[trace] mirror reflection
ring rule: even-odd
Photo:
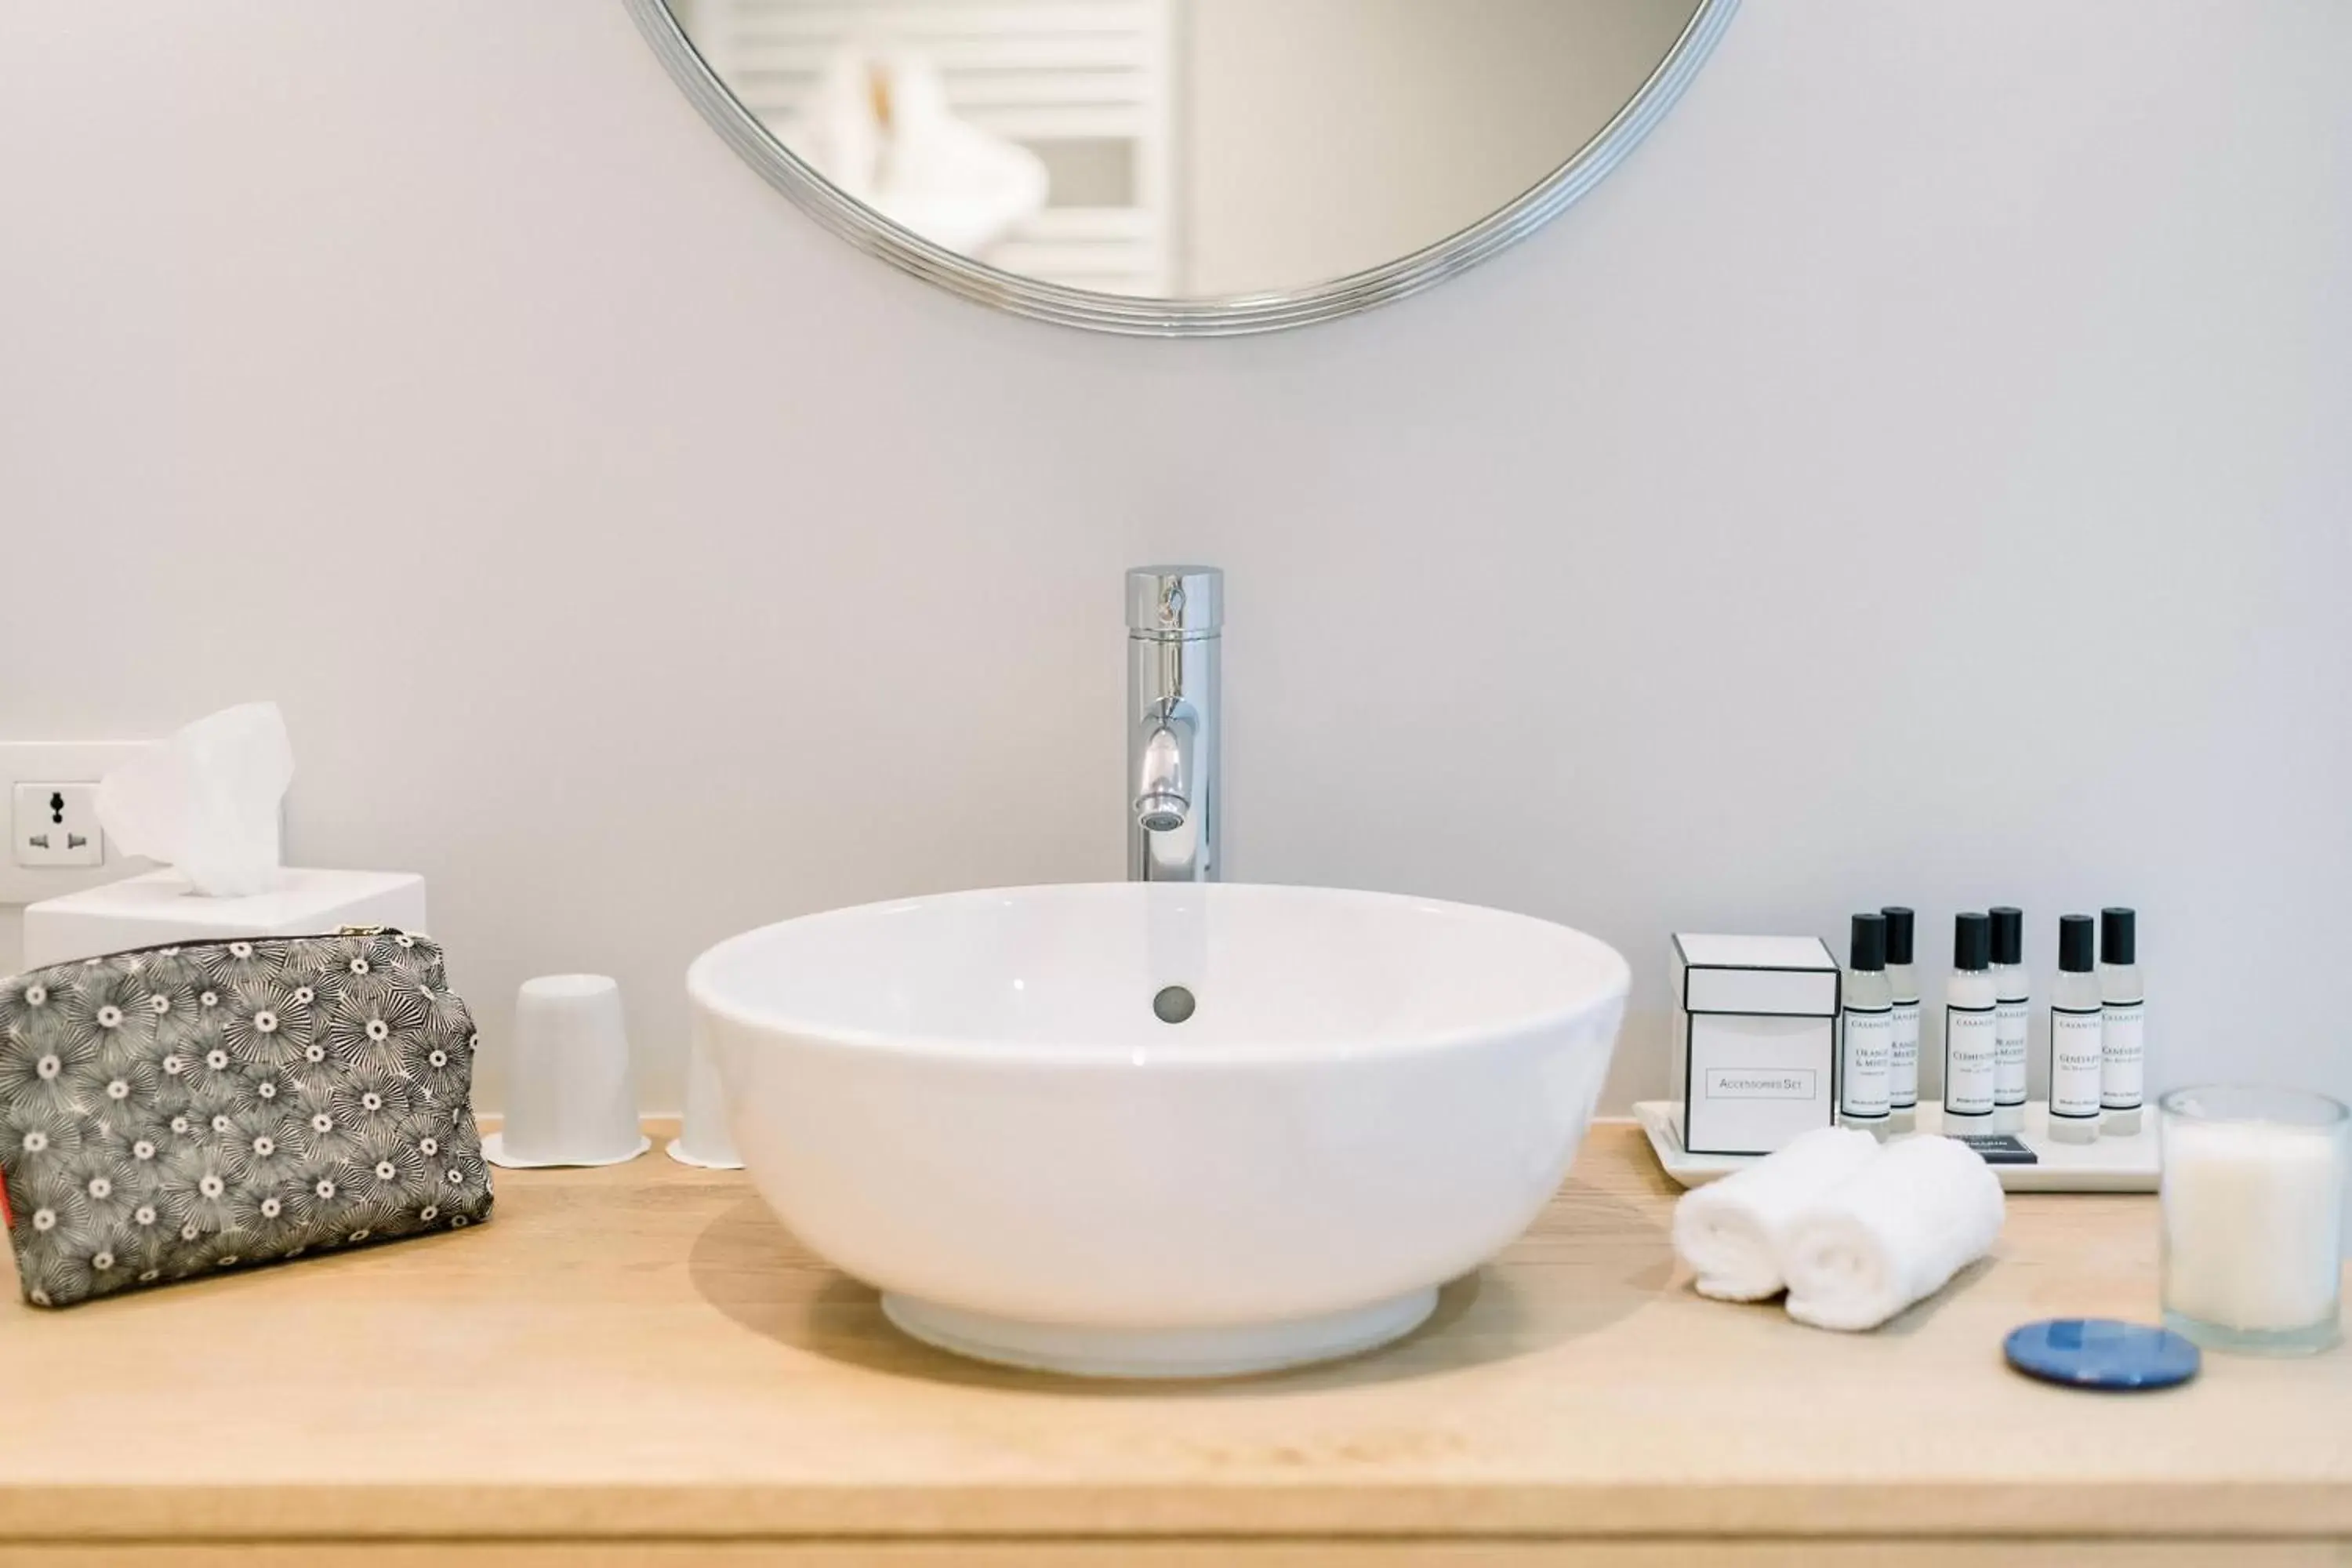
[[[898,224],[961,255],[1033,279],[1111,294],[1171,298],[1227,297],[1301,289],[1379,266],[1444,239],[1502,207],[1571,158],[1622,110],[1690,25],[1697,0],[667,0],[694,47],[750,113],[833,185]]]

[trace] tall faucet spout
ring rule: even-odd
[[[1223,875],[1220,850],[1222,724],[1220,686],[1223,575],[1213,568],[1194,565],[1135,568],[1127,576],[1129,703],[1128,710],[1129,876],[1138,880],[1191,882],[1215,880]]]

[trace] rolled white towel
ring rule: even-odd
[[[1923,1135],[1891,1144],[1868,1167],[1810,1203],[1786,1232],[1782,1261],[1789,1287],[1787,1309],[1792,1318],[1817,1327],[1850,1331],[1872,1329],[1942,1288],[1959,1270],[1989,1251],[2001,1230],[2005,1205],[1999,1177],[1977,1152],[1953,1139]]]
[[[1777,1294],[1785,1285],[1780,1257],[1785,1226],[1816,1198],[1877,1157],[1881,1147],[1871,1134],[1856,1130],[1823,1126],[1805,1132],[1761,1161],[1719,1181],[1690,1190],[1677,1202],[1672,1238],[1677,1255],[1693,1269],[1700,1294],[1735,1301],[1759,1300]]]

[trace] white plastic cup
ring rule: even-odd
[[[568,974],[538,977],[523,983],[518,994],[502,1128],[483,1142],[485,1157],[501,1166],[603,1165],[632,1159],[650,1146],[641,1127],[618,983],[606,975]]]
[[[680,1135],[667,1145],[667,1152],[675,1161],[689,1165],[715,1169],[740,1169],[743,1163],[733,1143],[726,1118],[722,1088],[698,1020],[692,1033],[685,1109]]]

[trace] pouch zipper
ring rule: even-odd
[[[95,959],[138,955],[189,947],[224,946],[240,941],[253,942],[324,941],[348,937],[368,937],[407,934],[429,941],[425,933],[411,932],[388,925],[344,925],[331,932],[284,933],[224,937],[196,937],[117,950],[79,959],[68,959],[22,972],[26,974],[86,963]]]

